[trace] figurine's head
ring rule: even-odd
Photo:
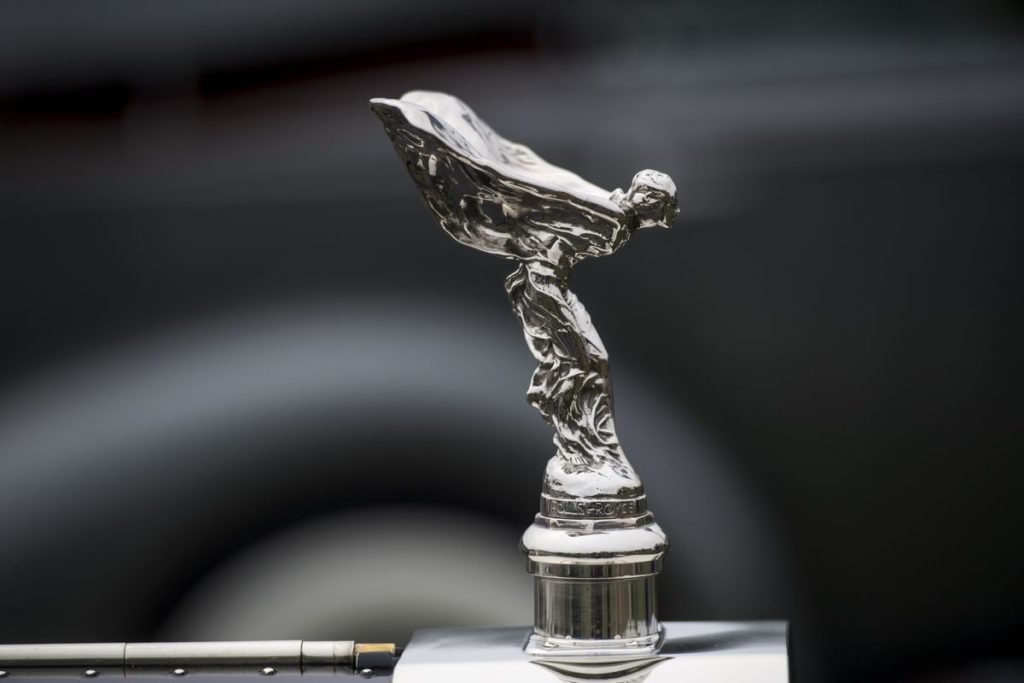
[[[638,228],[659,227],[668,228],[678,213],[675,184],[667,174],[648,169],[637,172],[629,189],[625,195],[625,199],[634,209],[638,218]]]

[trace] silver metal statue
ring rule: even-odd
[[[352,641],[289,641],[0,645],[0,679],[30,676],[125,677],[158,675],[173,678],[206,673],[324,675],[394,678],[395,683],[424,683],[483,680],[504,683],[605,681],[611,683],[711,680],[777,683],[788,680],[786,623],[658,622],[655,607],[655,582],[668,541],[648,510],[642,484],[621,449],[615,432],[607,355],[587,313],[567,285],[572,267],[582,259],[614,253],[639,228],[668,227],[676,213],[675,187],[668,176],[651,170],[637,173],[628,191],[607,192],[544,161],[527,148],[499,137],[456,98],[438,93],[412,92],[397,100],[374,99],[372,104],[430,208],[448,234],[470,247],[519,261],[505,284],[538,365],[527,395],[555,429],[556,456],[549,460],[539,513],[521,539],[528,571],[535,576],[534,628],[419,630],[405,650],[391,643],[359,643]]]
[[[370,102],[432,213],[451,237],[470,247],[518,262],[504,283],[538,366],[528,390],[528,399],[555,429],[556,454],[547,465],[539,513],[521,541],[528,569],[535,577],[535,624],[527,652],[591,656],[604,653],[639,655],[656,652],[662,631],[655,614],[655,581],[668,539],[648,511],[642,483],[623,452],[615,431],[607,353],[584,307],[567,287],[572,268],[583,259],[613,254],[640,228],[668,227],[678,212],[673,181],[665,174],[647,169],[636,174],[629,189],[609,192],[547,162],[526,147],[500,137],[457,98],[442,93],[414,91],[397,100],[376,98]]]
[[[584,259],[614,254],[639,229],[655,227],[668,228],[678,211],[673,180],[663,173],[646,169],[636,174],[628,191],[606,191],[570,172],[547,163],[527,147],[501,138],[462,101],[444,93],[413,91],[398,100],[374,99],[371,103],[429,207],[447,233],[462,244],[519,262],[516,270],[507,277],[504,285],[522,325],[529,348],[538,362],[526,397],[555,429],[556,458],[549,465],[545,492],[570,498],[600,497],[633,498],[642,493],[641,483],[622,450],[615,430],[607,352],[583,305],[567,287],[572,267]]]

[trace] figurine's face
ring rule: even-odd
[[[668,175],[652,170],[643,170],[635,175],[627,195],[627,200],[635,209],[639,221],[638,228],[660,227],[668,229],[678,212],[675,184]]]

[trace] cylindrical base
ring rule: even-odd
[[[528,654],[594,656],[612,654],[619,656],[646,656],[657,650],[662,632],[656,614],[656,580],[667,545],[667,539],[640,497],[629,501],[629,512],[641,512],[630,517],[604,516],[623,508],[619,500],[583,499],[557,507],[545,499],[533,525],[524,534],[521,545],[527,561],[527,569],[535,578],[535,608],[534,633],[525,647]],[[543,512],[559,512],[563,516],[552,516]]]
[[[562,579],[535,576],[535,633],[546,638],[582,640],[630,640],[658,634],[658,627],[656,616],[655,575],[613,579]]]

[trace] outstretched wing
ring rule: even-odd
[[[586,256],[611,252],[628,236],[627,217],[623,209],[609,198],[610,193],[563,169],[551,165],[524,146],[501,138],[459,99],[440,93],[413,91],[399,100],[375,99],[370,102],[426,202],[447,233],[467,246],[508,258],[545,260],[558,265],[569,265]]]

